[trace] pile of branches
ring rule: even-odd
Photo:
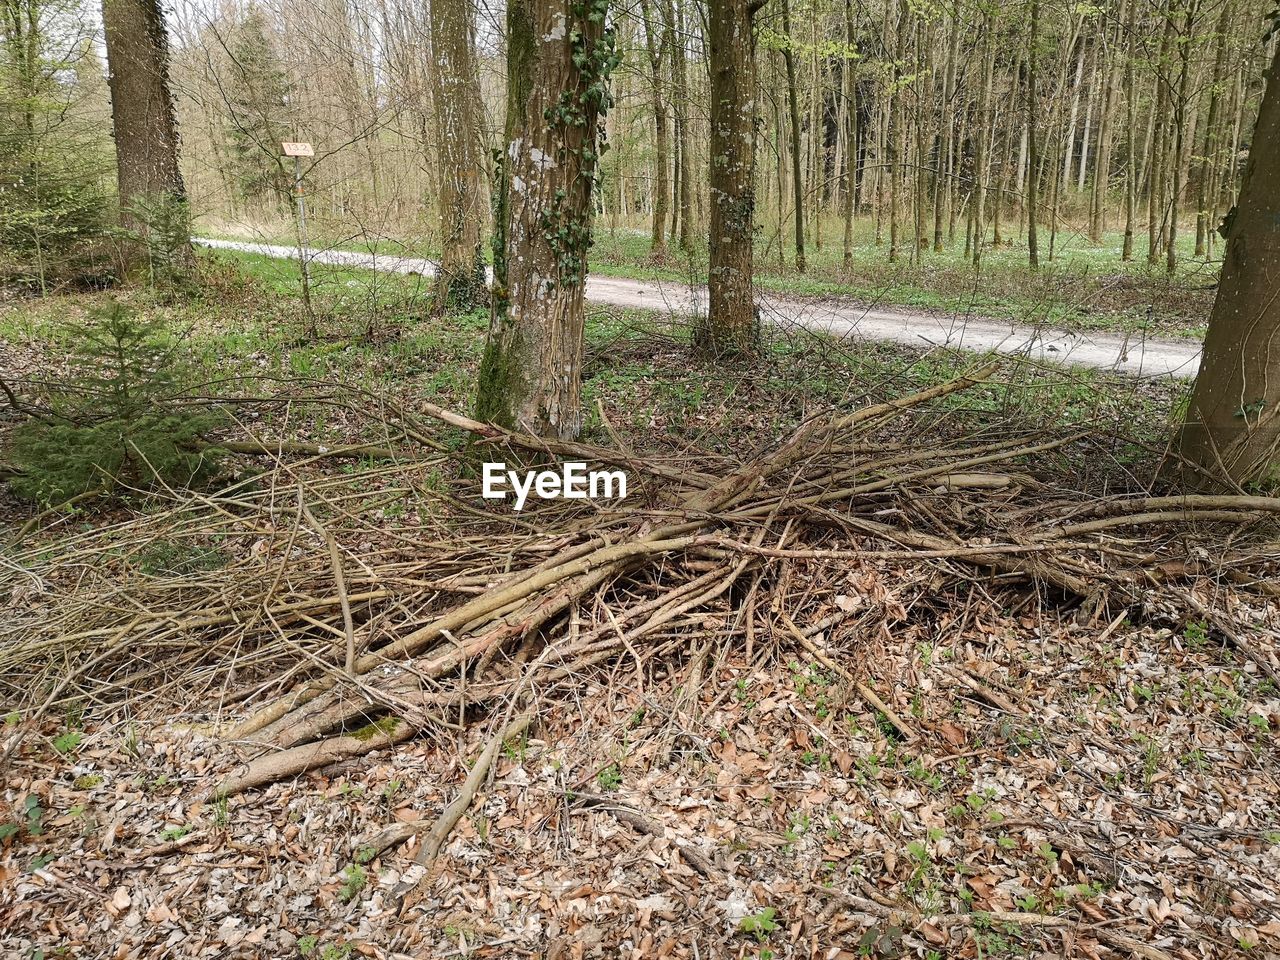
[[[849,569],[874,560],[898,564],[916,597],[936,596],[976,580],[1021,585],[1041,601],[1076,605],[1089,618],[1130,615],[1204,619],[1275,678],[1275,664],[1254,651],[1229,602],[1196,586],[1231,582],[1231,596],[1266,598],[1277,557],[1267,549],[1236,549],[1214,569],[1187,561],[1189,534],[1225,524],[1251,525],[1280,513],[1280,500],[1262,497],[1189,495],[1092,498],[1048,486],[1030,475],[1036,461],[1083,439],[1081,434],[902,444],[903,421],[994,374],[996,364],[894,401],[809,419],[778,447],[745,463],[699,454],[677,464],[610,449],[523,437],[423,404],[437,421],[524,454],[613,463],[632,471],[641,489],[619,507],[552,504],[521,514],[475,506],[476,477],[427,482],[456,457],[438,451],[353,476],[338,472],[304,482],[300,464],[280,462],[253,486],[177,500],[166,508],[56,543],[12,553],[6,562],[11,624],[0,646],[0,670],[9,703],[26,698],[37,712],[73,698],[101,703],[209,703],[242,719],[222,732],[244,761],[209,791],[230,795],[431,732],[457,728],[505,708],[526,724],[540,702],[607,663],[675,656],[719,639],[754,645],[769,640],[800,648],[837,674],[908,740],[917,734],[834,646],[888,631],[885,605],[841,603]],[[134,561],[145,545],[159,540],[221,542],[237,561],[203,573],[142,574]],[[787,575],[795,563],[820,565],[800,584]]]

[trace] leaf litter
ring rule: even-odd
[[[9,608],[23,640],[4,643],[6,697],[25,710],[5,726],[0,948],[6,956],[735,957],[1272,956],[1280,945],[1277,618],[1267,543],[1230,539],[1221,565],[1222,521],[1184,517],[1133,527],[1109,500],[1069,500],[1037,471],[1028,438],[1000,474],[878,475],[888,483],[763,525],[740,520],[792,476],[691,456],[685,495],[701,496],[711,476],[747,476],[747,495],[716,506],[695,540],[593,583],[532,628],[501,633],[497,650],[478,645],[463,672],[428,677],[423,653],[344,679],[340,611],[324,536],[297,520],[299,496],[321,503],[345,554],[354,608],[362,651],[385,645],[605,531],[666,524],[662,495],[646,493],[646,508],[610,518],[576,506],[534,511],[543,536],[491,515],[455,528],[465,476],[434,476],[444,461],[400,463],[370,476],[305,470],[283,456],[255,490],[218,503],[184,500],[85,535],[41,538],[9,583]],[[343,693],[315,699],[359,749],[228,792],[209,790],[292,748],[263,738],[227,741],[227,726],[323,680]],[[423,879],[400,892],[427,835],[516,708],[537,703],[536,723],[503,743]],[[158,537],[203,542],[215,534],[230,561],[219,571],[138,574],[129,551]],[[1054,528],[1097,520],[1032,569],[1001,562]],[[877,434],[831,456],[891,460],[904,450]],[[127,608],[139,616],[128,642],[104,651],[101,631]],[[86,638],[60,662],[47,652],[74,615]],[[413,738],[380,743],[387,709],[413,717]],[[976,439],[935,452],[944,467],[972,459]],[[699,601],[645,620],[671,590]],[[402,487],[419,497],[412,514],[385,510]],[[442,645],[491,635],[488,628],[444,634]],[[674,480],[658,460],[648,480],[667,489]],[[533,670],[553,652],[567,668]],[[333,739],[318,723],[303,745]],[[734,570],[730,589],[708,589]]]

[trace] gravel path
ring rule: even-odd
[[[1159,340],[1132,334],[1096,332],[1080,333],[1049,327],[1034,327],[982,318],[862,307],[856,304],[796,300],[762,293],[758,298],[763,318],[779,327],[800,328],[841,338],[884,341],[914,346],[935,345],[981,352],[993,351],[1072,366],[1116,371],[1135,376],[1195,377],[1200,361],[1200,344],[1194,341]],[[707,310],[707,289],[679,283],[590,276],[585,291],[591,303],[688,315]],[[316,250],[309,255],[312,263],[363,268],[389,272],[434,275],[435,263],[425,259],[336,250]],[[296,247],[195,237],[196,244],[280,258],[297,258]]]

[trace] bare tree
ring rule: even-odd
[[[1280,289],[1274,280],[1280,273],[1280,115],[1280,54],[1278,50],[1268,73],[1265,93],[1255,128],[1237,205],[1229,218],[1224,265],[1204,347],[1203,361],[1179,441],[1183,456],[1234,485],[1275,480],[1280,474]]]
[[[600,146],[600,126],[610,102],[607,79],[616,61],[612,29],[604,25],[609,0],[509,0],[507,10],[507,106],[495,223],[494,288],[490,327],[479,376],[476,414],[482,419],[561,439],[577,437],[581,424],[580,399],[584,320],[584,292]]]
[[[756,84],[753,19],[763,0],[710,0],[708,15],[710,62],[710,151],[709,312],[695,331],[695,341],[699,348],[712,355],[753,354],[759,349],[759,330],[753,294],[754,148]]]
[[[441,234],[441,261],[431,308],[439,314],[450,309],[465,309],[486,299],[486,283],[481,247],[481,234],[488,212],[480,118],[481,103],[472,36],[469,0],[431,0],[430,7],[433,59],[432,88],[436,114],[436,135],[441,179],[437,202]]]

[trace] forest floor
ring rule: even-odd
[[[0,731],[0,955],[18,957],[680,957],[684,958],[1223,957],[1280,955],[1280,689],[1280,606],[1265,585],[1279,570],[1271,521],[1116,528],[1067,559],[1103,592],[1091,598],[819,525],[804,549],[761,556],[749,583],[687,611],[661,631],[559,681],[538,680],[538,723],[506,743],[413,899],[395,894],[433,824],[504,721],[481,664],[471,693],[414,740],[225,798],[209,786],[244,769],[247,744],[227,742],[223,724],[242,718],[342,644],[337,602],[289,620],[276,600],[332,594],[324,537],[294,519],[303,494],[325,520],[348,566],[350,591],[389,591],[369,623],[394,637],[460,597],[481,597],[538,551],[601,523],[662,523],[664,487],[645,479],[624,512],[558,501],[518,514],[482,499],[461,430],[410,426],[395,410],[468,409],[487,319],[483,312],[431,321],[421,316],[421,278],[332,269],[318,279],[323,340],[305,343],[293,276],[246,256],[209,269],[203,292],[172,303],[134,294],[135,309],[166,320],[190,357],[186,394],[226,405],[225,439],[257,438],[268,449],[225,456],[220,491],[163,492],[47,517],[1,552],[0,698],[9,712]],[[1043,516],[1146,495],[1186,389],[1182,382],[1008,361],[996,377],[882,426],[851,463],[1022,441],[1049,448],[979,469],[974,490],[909,478],[864,498],[873,517],[974,542],[1033,534]],[[938,385],[973,365],[956,352],[836,341],[775,327],[759,366],[727,370],[690,357],[682,323],[644,311],[593,311],[589,322],[584,439],[696,475],[770,458],[803,422]],[[0,376],[24,398],[42,398],[68,367],[75,321],[109,298],[96,294],[0,304]],[[570,636],[618,626],[647,592],[719,575],[720,547],[671,556],[569,615]],[[39,512],[4,493],[3,518],[15,531]],[[1133,566],[1143,578],[1136,594],[1106,598]],[[277,437],[316,444],[311,454],[270,452]],[[346,444],[383,445],[392,455],[341,455]]]

